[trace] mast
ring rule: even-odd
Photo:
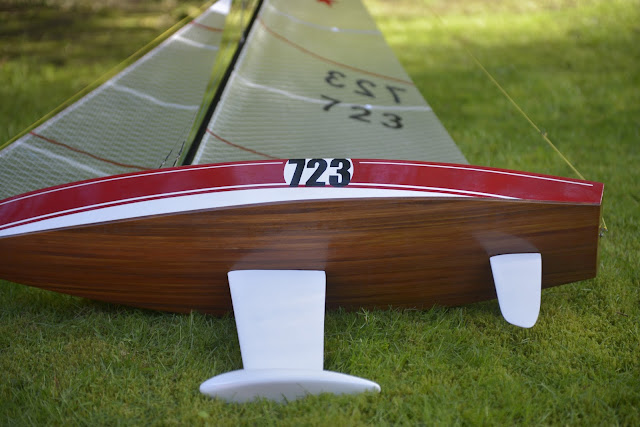
[[[215,93],[202,119],[199,123],[198,128],[186,151],[183,153],[182,158],[177,162],[183,165],[191,164],[206,131],[207,126],[216,108],[242,50],[244,49],[247,38],[262,5],[263,0],[257,0],[250,18],[247,24],[242,31],[234,54],[226,69],[224,74],[216,88]],[[246,1],[242,0],[242,12],[245,10]]]

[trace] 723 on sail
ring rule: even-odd
[[[284,170],[285,181],[292,187],[297,187],[301,185],[308,187],[325,187],[327,184],[334,187],[344,187],[350,183],[353,172],[353,166],[351,160],[334,158],[332,159],[315,158],[313,159],[291,159],[287,161]]]

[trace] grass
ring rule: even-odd
[[[638,221],[640,198],[640,6],[639,1],[503,0],[433,1],[426,5],[416,0],[390,2],[367,0],[382,30],[411,76],[472,163],[572,176],[571,172],[474,64],[465,49],[472,52],[588,179],[606,182],[604,212],[609,229],[600,246],[600,270],[597,278],[544,291],[541,316],[536,327],[524,331],[504,323],[495,301],[454,308],[344,312],[329,312],[326,319],[325,368],[374,379],[382,385],[382,394],[350,397],[314,396],[284,406],[264,401],[232,406],[203,397],[196,391],[201,380],[242,366],[233,317],[213,318],[198,314],[178,315],[137,310],[56,294],[5,282],[0,285],[0,424],[152,424],[156,425],[307,424],[519,424],[640,425],[640,237]],[[169,2],[128,3],[115,1],[95,11],[91,2],[15,2],[0,6],[0,141],[7,140],[179,19]]]

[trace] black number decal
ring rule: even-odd
[[[291,159],[287,162],[290,164],[295,164],[296,167],[292,178],[290,184],[291,187],[296,187],[299,185],[300,181],[305,165],[305,159]]]
[[[325,111],[328,111],[334,106],[340,103],[341,101],[338,100],[327,96],[325,95],[321,95],[322,98],[327,100],[331,102],[323,107],[324,112]]]
[[[361,90],[354,90],[354,93],[370,97],[375,98],[375,97],[374,93],[369,90],[366,86],[368,86],[371,88],[375,88],[376,84],[373,82],[367,80],[361,79],[357,79],[356,83],[360,89]]]
[[[330,185],[336,187],[340,187],[345,186],[349,184],[351,178],[351,174],[349,173],[349,169],[351,166],[351,162],[346,159],[333,159],[330,164],[331,167],[336,167],[341,166],[341,168],[336,171],[340,176],[335,175],[329,176],[329,181]]]
[[[401,102],[399,97],[398,92],[405,92],[407,88],[396,87],[387,85],[386,87],[393,97],[395,102],[398,104],[402,103]]]
[[[384,113],[383,116],[388,118],[390,119],[386,122],[381,122],[384,126],[393,129],[399,129],[403,127],[402,118],[402,117],[392,113]]]
[[[350,118],[364,122],[370,123],[370,119],[364,118],[366,117],[370,115],[371,115],[371,111],[368,109],[362,106],[352,106],[351,109],[361,111],[361,113],[356,113],[349,116],[349,118]]]
[[[289,159],[285,168],[285,180],[290,180],[289,184],[292,188],[300,186],[302,180],[306,181],[303,185],[310,187],[323,187],[328,184],[334,187],[342,187],[346,186],[350,183],[352,175],[351,174],[352,162],[348,159]],[[331,168],[326,174],[329,164]],[[296,169],[287,166],[294,165]]]
[[[345,73],[335,70],[328,70],[324,79],[326,83],[335,88],[352,88],[353,82]],[[376,98],[376,89],[379,85],[371,80],[363,79],[358,79],[354,81],[356,86],[352,93],[371,98]],[[366,123],[372,123],[372,112],[370,104],[362,105],[345,104],[351,107],[352,112],[348,117],[352,119]],[[383,117],[378,123],[390,129],[402,129],[404,125],[402,117],[393,113],[388,113],[376,112],[373,116],[377,119],[381,113]],[[384,91],[382,87],[386,89],[393,98],[396,104],[402,104],[401,96],[407,92],[407,88],[381,84],[380,89],[377,89],[377,95]],[[322,100],[326,101],[323,106],[323,111],[328,112],[332,110],[334,106],[341,104],[342,100],[325,95],[320,95]],[[297,178],[296,185],[298,185],[302,175],[296,168],[294,178]],[[312,186],[321,185],[318,181],[314,179]]]
[[[331,70],[329,70],[325,78],[325,82],[334,87],[338,88],[342,88],[346,85],[343,83],[339,83],[339,79],[342,78],[346,78],[346,75],[339,71]]]
[[[306,168],[316,168],[316,169],[307,181],[305,185],[308,187],[320,187],[325,186],[325,182],[319,182],[318,180],[327,168],[327,164],[326,160],[322,159],[311,159],[307,164]]]

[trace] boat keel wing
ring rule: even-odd
[[[502,314],[506,321],[517,326],[528,328],[532,327],[536,322],[540,311],[542,275],[542,259],[540,253],[518,253],[516,254],[507,254],[490,257],[490,262],[499,303]]]
[[[295,400],[302,397],[324,393],[341,394],[355,394],[367,391],[380,391],[379,385],[371,381],[362,378],[325,370],[302,370],[286,369],[277,369],[260,370],[252,369],[242,369],[221,374],[210,379],[201,384],[200,391],[204,394],[230,402],[243,403],[262,398],[279,402],[285,402]]]
[[[320,393],[351,394],[367,391],[380,391],[379,385],[365,379],[323,370],[325,297],[326,285],[325,271],[295,270],[240,270],[228,272],[228,276],[244,369],[221,374],[204,382],[199,388],[202,393],[231,402],[244,402],[259,398],[281,401],[290,401],[307,395]]]

